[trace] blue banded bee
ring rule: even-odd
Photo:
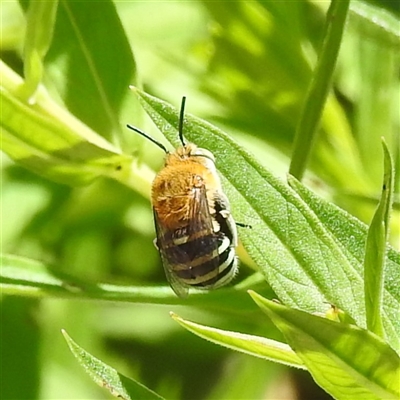
[[[182,144],[172,154],[161,144],[136,127],[126,125],[131,129],[153,142],[166,153],[165,166],[156,176],[153,182],[151,195],[156,233],[156,245],[160,253],[166,276],[174,292],[180,297],[187,297],[189,288],[214,289],[229,283],[238,271],[238,261],[234,251],[238,241],[236,225],[231,215],[229,202],[222,190],[221,182],[216,170],[214,157],[212,153],[191,143],[185,143],[183,137],[184,110],[186,98],[183,96],[179,119],[179,137]]]

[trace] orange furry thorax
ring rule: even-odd
[[[188,224],[190,217],[190,209],[194,194],[194,189],[204,187],[206,188],[207,192],[215,190],[216,182],[213,173],[201,161],[201,157],[194,157],[189,154],[196,149],[195,145],[188,144],[186,146],[178,148],[174,153],[168,154],[165,162],[165,166],[156,176],[152,185],[152,203],[155,211],[164,225],[171,230],[178,229]]]

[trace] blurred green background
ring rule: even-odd
[[[53,97],[93,129],[156,171],[163,165],[163,153],[123,127],[128,123],[138,126],[158,139],[164,140],[140,109],[127,85],[134,84],[178,106],[182,95],[188,96],[187,111],[210,121],[229,133],[273,172],[284,179],[288,170],[294,133],[320,44],[328,2],[307,2],[241,1],[234,2],[184,1],[140,2],[130,1],[102,2],[88,1],[71,5],[90,39],[87,44],[104,66],[105,85],[110,85],[115,96],[110,119],[100,94],[91,87],[90,69],[82,68],[76,37],[70,35],[63,1],[59,4],[54,40],[45,61],[45,84]],[[54,299],[36,300],[1,296],[1,399],[91,399],[110,398],[106,391],[94,385],[72,357],[60,333],[65,328],[79,344],[126,375],[137,379],[167,398],[196,399],[324,399],[307,374],[291,371],[267,362],[219,348],[185,332],[169,318],[171,306],[137,305],[71,301]],[[134,191],[110,179],[102,179],[84,187],[70,187],[52,182],[19,167],[2,152],[1,177],[1,251],[54,263],[61,271],[90,280],[139,285],[165,285],[165,278],[157,252],[153,245],[154,231],[149,197],[141,195],[149,188],[139,187]],[[394,157],[397,175],[400,167],[399,156],[399,41],[389,28],[372,20],[375,15],[388,24],[399,21],[399,3],[378,1],[373,3],[353,2],[338,62],[332,91],[328,100],[305,184],[368,224],[379,194],[382,171],[381,135],[385,138]],[[24,2],[1,1],[1,59],[22,76],[22,58],[25,29]],[[201,308],[173,307],[175,311],[186,318],[222,328],[276,338],[280,335],[260,313],[239,321],[232,316],[216,314]],[[391,229],[391,243],[399,247],[399,213],[397,199]],[[245,262],[238,280],[251,273]],[[251,264],[242,250],[241,257]],[[396,180],[397,197],[400,183]]]

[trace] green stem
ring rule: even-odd
[[[336,62],[342,38],[344,27],[349,6],[349,0],[333,0],[327,14],[323,43],[316,68],[309,87],[304,106],[298,125],[297,124],[293,153],[289,173],[294,176],[299,180],[302,179],[313,145],[315,141],[322,113],[329,91]]]

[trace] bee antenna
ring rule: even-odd
[[[166,153],[168,154],[169,153],[165,146],[161,143],[157,141],[153,138],[138,128],[135,127],[129,124],[127,124],[127,127],[132,130],[138,133],[142,136],[143,136],[155,144],[159,147]]]
[[[180,111],[179,120],[179,130],[178,128],[179,136],[180,140],[183,146],[185,146],[185,143],[183,137],[183,131],[184,115],[186,99],[186,96],[183,96],[182,98]]]

